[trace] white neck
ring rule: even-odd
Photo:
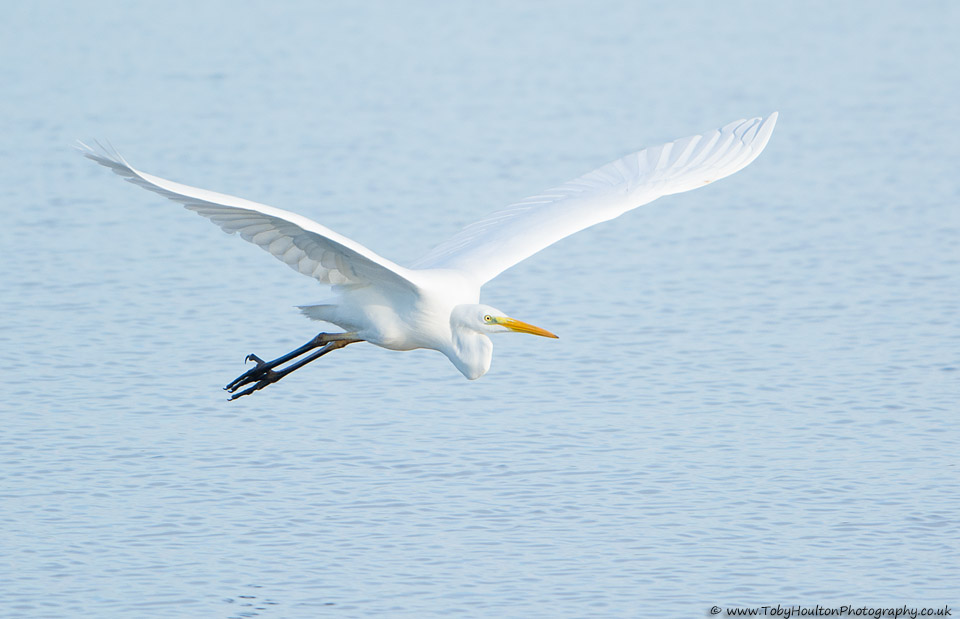
[[[466,378],[474,380],[484,375],[489,369],[492,361],[493,345],[489,337],[484,334],[468,329],[454,329],[453,338],[453,349],[446,352],[449,359]]]

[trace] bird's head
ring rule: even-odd
[[[528,333],[553,338],[558,336],[543,329],[506,316],[499,310],[490,306],[478,304],[463,304],[455,307],[451,315],[452,342],[450,348],[444,351],[457,368],[470,380],[474,380],[485,374],[490,368],[493,346],[488,336],[495,333],[512,332]]]
[[[487,305],[475,304],[457,306],[453,317],[458,326],[484,334],[511,332],[527,333],[552,338],[558,338],[558,336],[546,330],[516,319],[507,316],[499,310]]]

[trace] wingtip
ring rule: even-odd
[[[112,169],[117,173],[125,177],[137,173],[126,160],[109,141],[102,142],[98,140],[93,140],[91,144],[86,143],[78,139],[74,145],[78,152],[85,157],[92,160],[97,163]]]
[[[72,146],[75,150],[82,155],[86,157],[91,159],[95,159],[96,153],[95,149],[88,144],[79,139],[76,139]]]
[[[756,130],[753,140],[753,146],[757,155],[765,148],[772,134],[778,118],[778,111],[774,111],[765,118],[762,119]]]
[[[765,116],[754,117],[747,121],[741,121],[751,123],[756,129],[757,133],[771,130],[775,125],[778,119],[779,113],[778,111],[774,111]]]

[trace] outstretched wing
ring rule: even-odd
[[[80,142],[78,147],[83,155],[109,168],[130,182],[181,203],[188,209],[208,218],[228,233],[239,233],[242,238],[259,246],[302,274],[310,276],[325,284],[393,284],[415,289],[414,276],[409,270],[379,256],[362,245],[300,215],[240,198],[180,184],[141,172],[132,167],[117,152],[109,152],[104,148],[94,149]]]
[[[449,268],[464,271],[483,284],[510,267],[563,238],[588,227],[611,219],[662,196],[691,190],[737,172],[755,159],[766,145],[776,122],[777,112],[764,119],[738,120],[714,131],[689,137],[634,153],[569,182],[500,210],[469,226],[419,259],[413,266],[419,268]]]

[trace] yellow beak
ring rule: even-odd
[[[546,330],[512,318],[506,317],[498,317],[494,319],[496,323],[516,332],[525,333],[546,337],[558,339],[558,336]]]

